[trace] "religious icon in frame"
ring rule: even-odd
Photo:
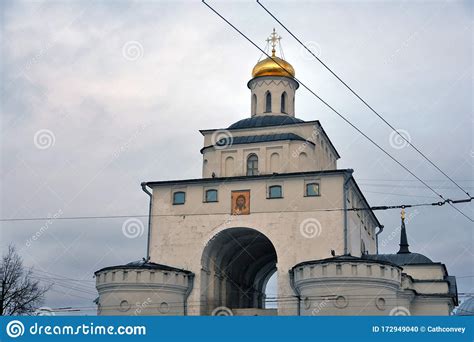
[[[232,191],[231,196],[231,214],[234,215],[246,215],[250,214],[250,190],[242,190],[238,191]]]

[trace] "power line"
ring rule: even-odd
[[[384,149],[366,134],[362,131],[349,120],[323,99],[296,77],[292,76],[296,81],[300,84],[327,107],[368,140],[380,150],[394,161],[434,193],[442,199],[445,200],[444,197],[400,162],[388,152]],[[274,59],[249,38],[241,31],[224,17],[220,13],[207,3],[203,0],[202,1],[203,5],[204,4],[212,11],[237,32],[260,51],[266,55],[274,61],[279,67],[290,75],[292,74],[283,66],[279,62]],[[449,203],[453,208],[469,220],[469,221],[474,222],[474,220],[468,216],[463,212],[450,203]]]
[[[85,288],[73,286],[72,284],[64,283],[60,283],[52,281],[48,281],[47,279],[36,276],[30,276],[31,278],[36,279],[49,284],[53,286],[57,286],[68,289],[72,291],[74,291],[79,292],[85,294],[94,295],[97,293],[91,289],[93,288],[91,288],[87,290]]]
[[[424,187],[420,185],[408,185],[388,184],[384,184],[370,183],[360,182],[359,185],[370,186],[384,187],[399,188],[423,188],[424,190]],[[438,189],[453,189],[454,187],[434,186],[433,187],[433,188]]]
[[[275,20],[301,45],[318,61],[335,77],[354,95],[368,108],[399,136],[410,146],[427,161],[448,179],[454,184],[469,197],[471,197],[469,193],[465,190],[453,179],[442,170],[422,152],[416,147],[411,143],[410,139],[405,138],[401,133],[380,114],[371,106],[355,91],[345,82],[328,66],[318,57],[295,35],[269,10],[258,0],[255,1]]]
[[[416,195],[404,194],[400,193],[386,192],[372,191],[364,190],[364,193],[372,193],[388,195],[399,196],[410,197],[427,198],[437,198],[434,196],[430,196]]]
[[[375,206],[356,208],[329,208],[306,210],[292,210],[292,212],[318,212],[341,211],[366,211],[371,210],[375,211],[395,209],[400,209],[414,207],[427,207],[442,206],[446,204],[452,204],[467,203],[471,202],[473,198],[468,199],[458,199],[454,200],[450,199],[446,199],[442,201],[421,203],[412,203],[388,205]],[[170,214],[135,215],[121,215],[99,216],[82,216],[60,217],[55,218],[47,217],[17,218],[4,218],[0,219],[0,222],[34,221],[55,220],[75,220],[98,219],[134,218],[160,217],[181,216],[196,216],[211,215],[207,213],[189,213],[180,215]],[[279,213],[282,211],[253,211],[252,214],[265,213]],[[213,215],[232,215],[228,212],[219,212],[217,213],[213,213]]]
[[[116,215],[94,216],[80,216],[62,217],[58,217],[54,218],[50,217],[44,217],[22,218],[4,218],[0,219],[0,222],[4,222],[27,221],[36,221],[53,220],[51,221],[60,220],[75,220],[98,219],[105,219],[128,218],[146,218],[150,215],[140,214],[138,215]],[[159,216],[157,215],[151,215],[152,216]]]
[[[33,272],[36,273],[44,273],[52,275],[61,278],[50,278],[53,279],[61,279],[69,281],[78,282],[90,282],[94,283],[96,282],[95,280],[79,279],[71,278],[63,276],[59,274],[46,271],[43,270],[33,269]]]
[[[362,178],[358,178],[359,180],[368,181],[375,181],[394,182],[411,182],[416,181],[418,180],[406,179],[374,179]],[[445,180],[439,179],[431,179],[427,180],[425,179],[426,182],[445,182]],[[465,179],[461,180],[456,180],[459,182],[474,182],[474,180],[472,179]]]

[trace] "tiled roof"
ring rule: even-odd
[[[251,118],[247,118],[236,122],[228,127],[229,130],[236,129],[253,128],[257,127],[276,126],[289,125],[293,124],[304,123],[305,121],[286,115],[263,115],[259,116],[255,116]]]
[[[241,136],[230,138],[223,138],[216,142],[216,146],[229,146],[240,144],[246,144],[255,143],[277,141],[288,140],[292,140],[307,141],[302,137],[293,133],[278,133],[280,134],[261,135]]]

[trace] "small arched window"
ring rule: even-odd
[[[247,175],[249,176],[258,175],[258,158],[256,154],[250,154],[247,160]]]
[[[271,93],[267,91],[265,98],[265,112],[272,112],[272,107],[271,109],[272,103]]]
[[[268,190],[268,198],[282,198],[282,187],[279,185],[272,185],[274,186],[270,186]]]
[[[217,197],[218,193],[216,189],[208,189],[210,190],[206,190],[205,195],[205,202],[216,202],[218,201]]]
[[[173,193],[173,205],[180,205],[185,203],[185,192],[181,191],[178,191]]]
[[[257,104],[257,97],[254,93],[252,96],[251,104],[252,108],[251,106],[251,112],[252,116],[256,114]]]
[[[285,92],[283,92],[281,96],[281,113],[287,113],[287,93]]]

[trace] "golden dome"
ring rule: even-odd
[[[283,59],[276,56],[276,47],[279,43],[281,38],[276,32],[274,27],[273,31],[270,36],[266,39],[268,47],[271,43],[272,48],[271,53],[273,54],[269,57],[263,60],[258,62],[254,67],[252,71],[252,77],[267,76],[272,76],[295,77],[295,71],[292,65],[287,62]],[[283,57],[283,53],[280,44],[280,50]]]
[[[292,65],[284,60],[272,54],[272,57],[267,58],[257,63],[254,67],[252,71],[252,77],[267,76],[276,76],[295,77],[295,71]]]

